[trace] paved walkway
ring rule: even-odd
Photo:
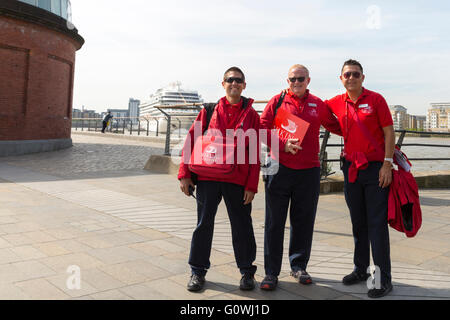
[[[349,216],[342,194],[321,195],[315,228],[312,256],[308,269],[314,280],[312,286],[301,286],[290,277],[287,256],[285,252],[279,290],[272,292],[261,291],[243,292],[238,289],[240,275],[235,265],[231,244],[229,225],[224,204],[220,205],[217,217],[211,259],[212,267],[208,273],[206,289],[200,293],[190,293],[185,288],[190,273],[187,263],[191,235],[196,222],[195,201],[180,193],[177,180],[172,176],[152,174],[142,169],[150,154],[162,153],[161,146],[144,142],[73,134],[74,147],[68,150],[16,157],[0,158],[0,292],[0,299],[367,299],[365,284],[346,287],[339,280],[352,269],[353,241]],[[394,290],[386,299],[450,299],[450,190],[420,190],[424,224],[418,235],[412,239],[407,239],[400,233],[390,229]],[[257,282],[263,278],[263,248],[264,194],[259,192],[253,204],[253,217],[257,246]],[[288,246],[287,229],[285,251]]]

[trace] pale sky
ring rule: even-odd
[[[399,104],[407,107],[410,114],[425,114],[431,102],[450,102],[450,1],[442,0],[351,1],[347,0],[282,1],[254,0],[229,1],[197,0],[184,1],[134,0],[72,0],[73,22],[87,43],[77,53],[74,90],[74,108],[86,108],[101,111],[111,108],[127,108],[130,96],[145,102],[153,92],[171,82],[180,81],[186,89],[197,90],[207,102],[216,101],[225,94],[221,85],[223,73],[230,66],[239,66],[246,74],[247,88],[243,94],[258,100],[268,100],[286,86],[287,73],[290,66],[297,63],[306,65],[310,69],[311,82],[309,90],[324,100],[344,92],[339,76],[343,62],[351,57],[362,63],[366,77],[364,87],[381,93],[390,105]]]

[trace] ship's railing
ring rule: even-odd
[[[156,136],[158,136],[160,130],[159,126],[162,119],[166,120],[166,130],[164,155],[171,155],[170,151],[172,132],[172,128],[177,128],[177,126],[171,124],[175,121],[178,121],[178,138],[181,138],[181,122],[183,118],[187,118],[193,122],[204,103],[193,103],[189,104],[166,105],[154,107],[164,115],[157,117],[145,116],[137,118],[122,117],[113,119],[107,130],[110,132],[126,134],[126,132],[132,135],[134,130],[139,135],[143,132],[149,137],[149,124],[152,120],[156,122]],[[329,168],[328,163],[333,162],[339,162],[341,159],[328,159],[327,148],[334,147],[338,147],[342,148],[344,144],[338,144],[328,143],[331,133],[325,130],[320,132],[320,136],[322,139],[320,147],[319,159],[321,167],[321,177],[324,178],[334,173]],[[446,148],[450,147],[448,144],[403,143],[403,141],[406,135],[417,135],[423,137],[435,136],[446,137],[450,137],[450,133],[421,131],[395,130],[398,136],[396,144],[401,148],[407,146],[418,146],[440,148]],[[72,118],[73,129],[83,131],[84,129],[97,131],[102,128],[102,118]],[[411,158],[408,160],[419,161],[434,161],[441,160],[448,161],[450,158],[437,157],[431,158]],[[261,100],[256,100],[253,105],[261,104],[265,105],[269,101]],[[192,111],[193,107],[197,107],[194,112],[185,112]],[[181,110],[178,114],[175,110]],[[263,113],[260,109],[257,113]],[[170,108],[170,112],[166,111]],[[141,124],[145,124],[143,128]]]

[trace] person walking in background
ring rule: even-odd
[[[395,142],[395,136],[392,117],[385,99],[378,93],[363,88],[363,82],[365,78],[362,65],[357,60],[347,60],[341,70],[340,79],[347,92],[337,96],[325,102],[331,111],[338,117],[343,135],[344,141],[343,161],[344,187],[345,197],[350,213],[355,246],[354,251],[354,271],[342,279],[344,285],[350,285],[369,279],[368,269],[370,261],[370,248],[371,246],[373,260],[378,270],[374,273],[380,282],[380,287],[371,288],[368,292],[368,297],[375,298],[387,295],[392,289],[389,235],[387,213],[388,215],[388,204],[389,186],[392,181],[392,166]]]
[[[244,145],[237,145],[245,151],[245,163],[237,163],[232,173],[226,174],[214,173],[212,169],[209,173],[197,173],[197,185],[196,189],[198,222],[192,237],[189,261],[192,270],[192,274],[187,286],[188,291],[200,291],[204,286],[206,273],[210,266],[210,256],[212,244],[215,216],[220,202],[223,197],[227,208],[232,231],[232,240],[236,262],[242,276],[240,283],[240,290],[252,290],[255,286],[254,275],[257,267],[253,263],[256,257],[256,245],[252,223],[251,212],[252,208],[251,203],[257,190],[260,170],[258,151],[254,154],[256,161],[250,163],[249,142],[247,139]],[[201,123],[201,135],[206,131],[217,131],[225,138],[227,129],[233,132],[240,131],[244,133],[253,130],[256,136],[259,128],[259,116],[252,106],[253,100],[241,96],[242,91],[247,87],[244,74],[238,67],[231,67],[224,73],[222,85],[226,95],[220,99],[209,119],[206,108],[202,109],[187,136],[179,169],[180,190],[189,197],[194,188],[192,167],[185,160],[187,155],[194,155],[194,128],[196,124]],[[212,153],[213,147],[207,150]]]
[[[292,276],[302,284],[309,284],[313,282],[310,276],[306,271],[311,251],[314,224],[320,188],[319,137],[319,130],[322,123],[330,131],[340,134],[339,124],[336,119],[324,104],[322,100],[310,93],[307,88],[311,80],[308,69],[302,65],[294,65],[289,69],[287,81],[289,86],[288,91],[274,96],[268,103],[261,116],[261,129],[272,129],[276,117],[283,112],[293,115],[310,124],[300,146],[299,139],[279,136],[279,157],[271,150],[271,162],[279,161],[279,169],[276,174],[267,176],[265,187],[266,202],[265,215],[264,255],[265,277],[259,287],[264,290],[274,290],[277,285],[282,263],[284,232],[288,208],[290,204],[290,233],[289,256]],[[284,128],[293,134],[297,129],[297,125],[293,122],[289,122],[289,126]]]
[[[112,116],[110,111],[108,111],[104,116],[102,122],[102,128],[101,132],[104,133],[105,133],[105,130],[109,124],[109,121],[114,117]]]

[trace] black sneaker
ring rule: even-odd
[[[392,291],[393,287],[391,283],[384,285],[379,289],[370,289],[368,292],[368,297],[371,298],[380,298],[387,295],[388,293]]]
[[[190,279],[187,286],[187,290],[193,292],[197,292],[203,289],[205,282],[205,278],[206,277],[193,274]]]
[[[344,277],[342,281],[344,285],[352,285],[363,281],[367,281],[367,280],[370,276],[370,274],[362,274],[355,271],[352,272],[352,273]]]
[[[247,291],[252,290],[255,288],[255,280],[253,275],[251,274],[244,274],[240,281],[240,285],[239,289]]]
[[[309,285],[307,284],[312,284],[312,279],[310,275],[304,270],[299,270],[297,271],[291,271],[290,275],[297,279],[300,284]]]
[[[277,286],[278,280],[277,276],[267,275],[266,275],[260,285],[260,289],[270,291],[275,290]]]

